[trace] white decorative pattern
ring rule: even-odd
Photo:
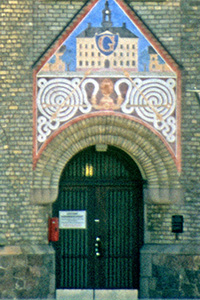
[[[49,80],[49,81],[43,78],[38,81],[38,86],[39,88],[37,100],[37,105],[39,112],[42,116],[38,116],[38,141],[43,143],[53,130],[58,129],[61,123],[66,122],[73,118],[79,109],[83,113],[88,113],[91,109],[91,104],[88,102],[86,93],[84,93],[80,88],[81,81],[78,77],[71,80],[62,78],[58,78]]]
[[[126,115],[131,115],[140,119],[149,124],[157,131],[161,133],[168,143],[174,143],[176,140],[176,80],[172,78],[165,79],[155,78],[137,78],[133,79],[129,77],[124,77],[114,81],[114,91],[115,95],[113,99],[116,102],[119,98],[123,99],[122,105],[115,109]],[[52,79],[39,78],[38,83],[37,108],[38,110],[37,127],[38,135],[37,139],[39,143],[45,142],[50,135],[61,126],[71,120],[78,115],[86,114],[98,110],[91,103],[92,97],[96,97],[101,92],[100,81],[98,78],[88,78],[84,77],[83,79],[77,78],[68,79],[64,78],[56,78]]]
[[[169,79],[165,81],[161,79],[150,79],[142,80],[138,78],[131,81],[127,79],[121,79],[119,83],[117,81],[117,85],[124,83],[128,84],[128,89],[125,101],[124,102],[121,107],[122,111],[127,114],[131,114],[135,111],[136,114],[143,120],[149,123],[152,123],[154,128],[159,131],[166,137],[167,141],[171,143],[175,141],[175,136],[176,126],[175,117],[172,116],[174,113],[176,105],[176,95],[174,89],[176,83],[174,79]]]
[[[38,108],[42,115],[49,119],[57,119],[61,122],[65,122],[72,118],[79,109],[86,113],[90,110],[91,106],[86,97],[82,92],[79,85],[80,79],[76,78],[71,80],[60,78],[55,78],[57,79],[52,79],[48,81],[44,79],[39,79],[38,85],[40,88],[37,100]],[[83,106],[87,106],[87,109],[83,109]]]

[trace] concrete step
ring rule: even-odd
[[[113,290],[92,290],[86,289],[88,290],[82,289],[58,289],[56,292],[56,300],[134,300],[138,299],[138,290],[126,290],[122,289],[118,290],[117,289]]]

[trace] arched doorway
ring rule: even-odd
[[[139,289],[139,250],[143,243],[143,209],[142,178],[139,170],[135,162],[124,152],[117,148],[109,146],[99,151],[94,145],[80,152],[71,159],[64,169],[61,176],[58,197],[56,201],[53,205],[53,217],[60,217],[60,237],[59,242],[54,243],[56,254],[56,280],[58,289]],[[67,219],[66,223],[62,220]]]

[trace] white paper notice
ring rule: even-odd
[[[59,229],[86,229],[86,211],[59,211]]]

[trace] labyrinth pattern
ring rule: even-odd
[[[96,111],[100,111],[105,112],[105,110],[112,112],[115,111],[123,115],[127,115],[142,120],[144,124],[147,124],[162,135],[173,148],[176,141],[176,80],[173,78],[132,78],[128,77],[118,78],[111,78],[111,90],[106,94],[101,89],[101,84],[99,78],[77,78],[39,78],[38,82],[37,103],[37,136],[38,148],[42,145],[54,131],[58,130],[62,126],[79,116],[92,113]],[[104,105],[100,105],[101,99],[104,99]],[[121,99],[121,103],[117,107],[118,99]],[[94,98],[97,104],[98,105],[94,105]],[[108,108],[106,101],[110,103]]]

